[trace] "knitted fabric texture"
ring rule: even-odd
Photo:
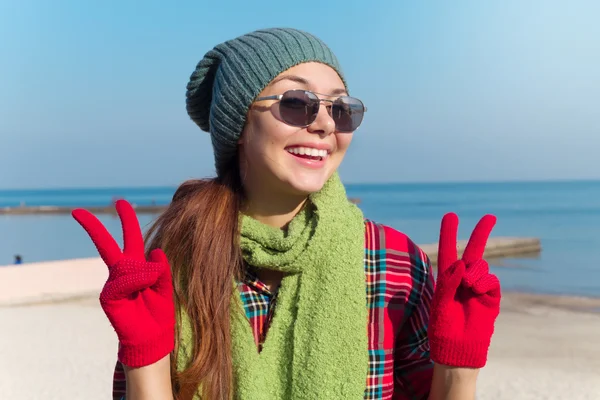
[[[329,48],[318,38],[306,32],[288,28],[272,28],[252,32],[220,44],[208,52],[198,64],[187,85],[186,106],[189,116],[201,129],[210,133],[215,159],[215,163],[218,174],[222,173],[236,153],[237,142],[242,132],[249,107],[262,90],[279,74],[296,65],[306,62],[319,62],[330,66],[336,70],[340,76],[344,80],[338,60]]]
[[[260,354],[255,343],[251,326],[243,310],[239,293],[235,291],[232,310],[232,346],[236,387],[234,398],[242,400],[301,399],[356,400],[363,399],[368,368],[368,312],[365,299],[366,287],[364,272],[364,221],[361,211],[347,200],[343,185],[336,174],[329,180],[321,191],[312,195],[306,206],[290,223],[287,230],[273,228],[243,215],[241,245],[245,260],[254,267],[278,270],[286,274],[281,283],[275,315]],[[189,320],[183,312],[180,350],[178,368],[183,369],[189,361],[192,340]]]

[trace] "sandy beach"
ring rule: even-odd
[[[0,342],[0,386],[2,399],[109,399],[117,344],[116,335],[98,304],[97,295],[108,274],[100,259],[88,259],[61,261],[0,268],[0,318],[3,327]],[[572,399],[600,399],[600,299],[548,296],[517,293],[505,293],[490,352],[488,364],[480,373],[477,400],[516,399]]]

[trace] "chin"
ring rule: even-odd
[[[293,192],[298,194],[307,195],[320,191],[331,175],[331,173],[327,173],[324,171],[312,171],[308,173],[304,173],[300,172],[289,175],[286,180]]]

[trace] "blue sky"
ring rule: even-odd
[[[353,94],[363,99],[370,110],[340,171],[346,182],[385,182],[562,179],[600,179],[600,23],[600,3],[592,0],[556,1],[552,0],[458,1],[327,1],[321,2],[253,1],[51,1],[7,0],[0,2],[0,189],[16,188],[173,185],[189,178],[213,175],[213,158],[208,136],[193,124],[185,112],[185,85],[198,60],[217,43],[258,28],[284,26],[305,29],[324,39],[339,57]]]

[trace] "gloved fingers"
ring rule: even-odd
[[[458,259],[457,248],[457,233],[459,220],[457,215],[454,213],[448,213],[443,216],[441,223],[440,234],[438,245],[438,260],[437,267],[440,274],[442,274]]]
[[[124,249],[123,253],[128,257],[139,260],[145,260],[144,249],[144,241],[140,225],[134,210],[130,203],[123,199],[116,201],[116,209],[122,224],[124,243]]]
[[[465,274],[465,265],[462,260],[458,260],[447,268],[445,271],[438,271],[438,276],[437,276],[435,292],[438,292],[440,297],[449,298],[454,298]]]
[[[486,245],[491,232],[496,222],[496,217],[492,215],[488,214],[480,219],[473,231],[463,253],[462,258],[467,265],[477,260],[482,259],[484,254]]]
[[[478,279],[472,286],[474,293],[481,295],[486,294],[492,297],[500,297],[500,284],[499,280],[496,275],[488,273]]]
[[[122,253],[120,248],[115,240],[101,222],[90,212],[84,209],[74,209],[72,213],[73,218],[81,225],[88,234],[106,265],[110,268],[115,265],[122,258]]]

